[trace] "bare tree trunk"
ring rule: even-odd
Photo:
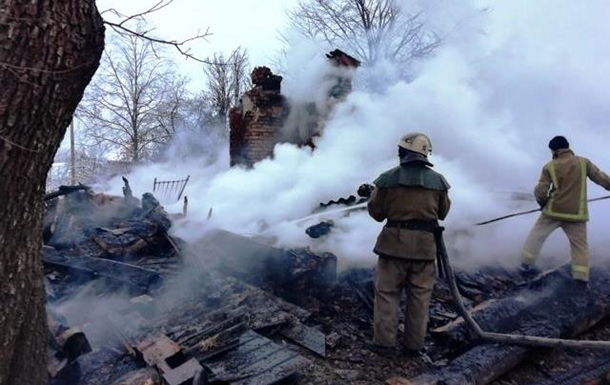
[[[46,364],[46,331],[45,296],[41,259],[43,198],[47,173],[84,90],[98,66],[104,45],[104,28],[94,0],[1,0],[0,7],[0,200],[2,204],[0,226],[0,384],[43,384],[47,383]]]

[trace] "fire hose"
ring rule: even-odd
[[[536,209],[525,211],[515,213],[503,216],[475,224],[476,226],[480,226],[500,221],[502,220],[525,215],[542,211],[542,208],[537,208],[539,209]],[[610,199],[610,195],[587,200],[588,203],[604,200]]]
[[[442,234],[445,228],[439,226],[434,233],[437,247],[437,254],[439,269],[442,275],[448,283],[452,296],[453,302],[459,314],[464,320],[476,337],[484,341],[495,343],[500,343],[538,347],[565,348],[596,349],[610,349],[610,341],[575,340],[543,337],[535,336],[487,332],[483,330],[472,316],[467,310],[464,304],[457,285],[456,277],[449,261],[448,255]],[[609,197],[605,197],[602,199],[608,199]]]
[[[610,341],[576,340],[545,337],[513,334],[508,334],[489,332],[484,331],[468,311],[465,306],[459,290],[454,272],[450,263],[446,247],[443,236],[444,227],[439,226],[434,233],[437,249],[437,260],[440,276],[446,279],[448,283],[454,304],[459,314],[478,339],[489,342],[537,347],[564,348],[595,349],[610,349]],[[329,212],[316,214],[300,219],[294,222],[298,223],[325,215],[360,209],[366,207],[366,202],[360,204]],[[525,215],[542,211],[542,208],[515,213],[474,224],[480,226],[519,216]],[[610,199],[610,195],[587,200],[593,202]]]

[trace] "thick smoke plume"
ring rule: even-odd
[[[610,26],[606,19],[610,11],[610,3],[602,0],[589,2],[586,7],[574,1],[539,1],[517,0],[508,2],[441,1],[425,3],[429,22],[445,34],[444,43],[435,56],[418,65],[411,81],[387,81],[387,62],[376,68],[360,69],[358,75],[375,80],[377,70],[383,83],[374,87],[375,93],[359,88],[334,109],[314,152],[287,144],[276,145],[274,158],[260,162],[251,170],[239,168],[228,169],[228,150],[211,166],[199,157],[174,160],[140,169],[130,176],[134,191],[150,191],[153,177],[175,180],[190,174],[191,178],[187,191],[191,204],[188,220],[176,225],[176,234],[189,240],[197,238],[210,228],[219,227],[246,234],[264,234],[275,238],[279,245],[306,245],[335,252],[344,261],[375,261],[371,250],[380,227],[363,212],[354,212],[348,217],[334,218],[338,228],[325,240],[310,240],[303,229],[316,222],[295,225],[294,220],[306,216],[322,202],[354,193],[360,183],[369,183],[381,172],[397,164],[396,143],[403,134],[413,131],[427,132],[434,143],[433,164],[450,181],[453,206],[446,224],[449,231],[447,240],[454,257],[462,266],[499,263],[516,264],[521,244],[536,219],[534,215],[477,228],[472,223],[519,209],[536,207],[534,201],[515,201],[510,194],[516,192],[531,193],[543,165],[551,158],[546,145],[553,135],[562,134],[568,137],[577,153],[589,157],[602,168],[610,169],[605,143],[610,143],[610,132],[604,128],[610,109],[607,96],[610,85],[610,47],[601,37],[610,35]],[[300,51],[298,43],[289,58],[284,90],[288,97],[297,100],[316,95],[317,85],[311,81],[320,78],[322,54],[311,47]],[[602,258],[608,204],[601,203],[591,207],[590,239],[594,258]],[[559,261],[568,259],[567,241],[556,233],[543,253],[556,255]],[[590,196],[602,195],[600,188],[590,188]],[[111,181],[110,185],[119,193],[120,182]],[[177,204],[167,209],[179,211]],[[207,219],[211,207],[214,213]]]

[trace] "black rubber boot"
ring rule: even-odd
[[[578,291],[588,291],[590,288],[589,282],[580,280],[574,280],[574,285]]]
[[[527,279],[532,279],[539,275],[541,271],[533,265],[522,263],[520,267],[519,268],[521,275]]]
[[[383,357],[388,358],[396,358],[400,355],[395,347],[379,345],[371,341],[365,341],[365,348]]]
[[[405,358],[413,359],[417,359],[422,361],[428,364],[433,364],[433,360],[428,356],[426,350],[423,348],[418,350],[416,349],[408,349],[404,348],[402,352],[402,356]]]

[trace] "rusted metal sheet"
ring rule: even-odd
[[[239,344],[236,348],[227,353],[204,362],[204,365],[214,374],[209,380],[225,382],[238,385],[261,385],[272,384],[289,377],[311,363],[310,361],[289,349],[287,345],[279,345],[253,331],[248,331],[240,337]]]

